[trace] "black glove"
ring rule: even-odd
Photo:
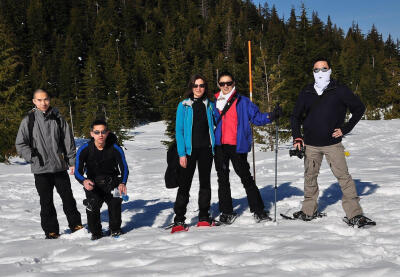
[[[283,112],[281,107],[277,104],[274,109],[273,112],[270,113],[270,117],[271,121],[273,121],[279,119],[282,115]]]

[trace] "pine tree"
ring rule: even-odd
[[[108,126],[117,136],[119,143],[122,144],[124,140],[131,138],[128,135],[127,129],[131,127],[130,122],[129,114],[128,98],[127,79],[127,75],[124,71],[119,61],[118,60],[112,73],[113,90],[109,91],[107,97],[107,101],[105,105],[105,112]]]
[[[2,134],[0,137],[0,162],[6,161],[10,155],[15,154],[15,149],[14,144],[19,125],[27,108],[28,101],[24,95],[24,85],[22,70],[22,65],[20,57],[15,54],[16,52],[12,36],[7,30],[8,30],[7,26],[0,20],[0,133]]]
[[[162,60],[164,64],[163,84],[164,90],[160,92],[162,93],[161,112],[164,120],[166,120],[167,124],[166,134],[172,139],[174,140],[175,136],[175,125],[176,111],[178,104],[183,98],[183,94],[185,90],[187,82],[190,76],[187,75],[188,64],[185,60],[185,57],[183,51],[172,48],[169,52],[169,57],[162,56]]]
[[[101,118],[105,119],[107,117],[104,90],[105,86],[103,80],[103,72],[99,63],[93,55],[89,55],[83,74],[83,85],[79,92],[79,95],[75,102],[76,102],[75,110],[77,126],[78,135],[82,135],[89,137],[90,124],[97,118]]]

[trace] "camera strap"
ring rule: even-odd
[[[235,93],[229,100],[225,105],[220,115],[220,116],[216,122],[215,124],[217,127],[219,123],[222,119],[222,118],[227,112],[232,105],[235,100],[236,100],[238,96],[237,97],[237,93]]]

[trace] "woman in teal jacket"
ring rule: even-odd
[[[196,166],[198,164],[199,179],[200,185],[198,205],[199,203],[199,221],[198,226],[211,226],[213,221],[209,214],[211,195],[210,175],[213,159],[215,138],[214,140],[213,105],[215,104],[208,99],[208,86],[205,78],[197,74],[192,76],[188,84],[188,89],[185,95],[185,99],[179,103],[176,115],[176,137],[180,166],[182,167],[181,180],[174,207],[175,217],[172,232],[183,231],[189,229],[185,222],[186,209],[189,199],[189,193]]]

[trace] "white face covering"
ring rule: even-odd
[[[319,71],[318,73],[313,72],[314,77],[315,81],[314,87],[319,96],[320,95],[321,95],[328,85],[330,81],[331,69],[330,69],[326,72]]]

